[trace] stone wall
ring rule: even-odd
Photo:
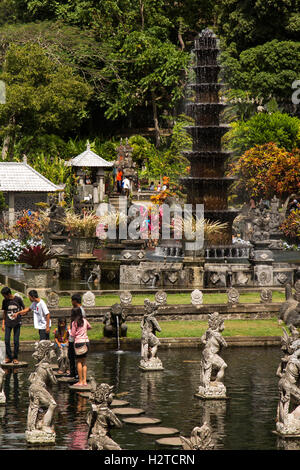
[[[207,321],[209,314],[217,310],[223,319],[265,319],[277,317],[281,303],[258,304],[237,304],[237,306],[231,306],[224,304],[207,304],[196,307],[192,305],[166,305],[159,307],[156,316],[158,321],[190,320],[199,321]],[[90,322],[102,322],[105,314],[111,308],[109,307],[85,307],[86,316]],[[144,313],[144,309],[142,305],[140,306],[132,306],[124,308],[127,316],[127,322],[136,321],[141,321]],[[51,314],[52,322],[53,326],[56,325],[56,320],[60,317],[64,317],[69,318],[71,311],[71,305],[70,308],[61,308],[49,309]],[[23,317],[23,323],[32,324],[32,314]]]

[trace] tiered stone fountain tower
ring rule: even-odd
[[[213,221],[227,222],[228,226],[227,230],[215,238],[213,245],[232,245],[232,224],[234,219],[238,214],[237,210],[228,209],[227,193],[229,186],[235,179],[224,176],[224,164],[230,153],[221,150],[221,138],[229,129],[228,125],[220,123],[220,115],[225,105],[220,103],[219,92],[222,85],[217,79],[221,68],[218,64],[217,57],[219,52],[217,36],[211,30],[205,29],[196,37],[194,51],[195,61],[192,67],[195,76],[194,83],[188,84],[189,100],[186,113],[194,119],[194,125],[186,127],[187,131],[191,134],[193,141],[192,151],[183,152],[190,162],[190,176],[181,179],[187,191],[187,203],[192,204],[204,204],[204,218]]]

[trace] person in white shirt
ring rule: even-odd
[[[50,317],[50,313],[46,304],[43,299],[39,298],[38,294],[36,290],[31,290],[28,294],[30,301],[32,302],[30,306],[21,311],[18,312],[14,315],[24,314],[30,311],[33,311],[34,328],[39,330],[39,334],[40,340],[49,340],[51,323]]]
[[[128,197],[130,193],[131,188],[131,184],[129,179],[126,176],[123,181],[123,189],[126,196]]]

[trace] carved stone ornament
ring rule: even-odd
[[[272,293],[271,289],[262,289],[260,293],[260,302],[263,303],[271,303],[272,301]]]
[[[59,295],[55,292],[51,291],[47,296],[47,304],[49,308],[58,308],[59,304]]]
[[[249,282],[249,278],[248,277],[245,273],[241,272],[240,271],[237,275],[237,283],[241,285],[245,285]]]
[[[147,271],[143,272],[143,273],[141,277],[141,281],[145,284],[147,284],[149,282],[150,278],[149,272]]]
[[[228,299],[228,303],[233,304],[237,304],[239,301],[239,294],[238,290],[232,287],[233,288],[228,289],[227,294]]]
[[[132,303],[132,294],[128,291],[122,291],[120,295],[120,301],[122,305],[127,306],[131,305]]]
[[[168,276],[168,280],[173,284],[178,280],[178,272],[172,272],[174,271],[170,272],[169,272],[167,276]]]
[[[91,291],[87,291],[82,297],[82,303],[83,307],[94,307],[95,305],[95,296]]]
[[[262,285],[268,284],[271,280],[271,274],[269,272],[265,271],[260,271],[262,272],[257,273],[257,276],[259,284]]]
[[[203,303],[203,294],[201,290],[195,289],[191,294],[191,301],[192,305],[202,305]]]
[[[162,290],[158,290],[156,294],[155,295],[155,301],[160,305],[165,305],[167,302],[167,293]]]
[[[216,273],[213,273],[210,277],[210,281],[214,284],[215,284],[220,280],[220,276]]]
[[[281,284],[285,284],[285,283],[288,279],[287,275],[284,273],[278,273],[276,277],[277,277],[277,279]]]

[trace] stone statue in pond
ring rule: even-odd
[[[144,371],[159,370],[163,370],[163,366],[161,360],[157,356],[157,350],[160,343],[159,339],[156,336],[156,331],[160,332],[161,329],[155,317],[155,313],[158,307],[156,302],[152,302],[145,298],[144,303],[145,312],[141,324],[142,333],[141,342],[141,358],[139,367]]]
[[[123,309],[121,305],[116,303],[110,307],[110,311],[105,314],[103,322],[104,324],[103,333],[105,337],[117,337],[117,330],[119,325],[119,336],[126,337],[127,333],[126,316]]]
[[[212,439],[212,432],[210,426],[206,422],[200,427],[196,427],[192,430],[190,438],[186,438],[182,436],[180,436],[182,443],[183,450],[214,450],[214,443]]]
[[[281,320],[288,326],[292,325],[298,327],[300,326],[300,304],[294,297],[292,293],[292,286],[288,283],[285,287],[285,293],[286,301],[280,306],[279,313],[279,319]]]
[[[53,384],[57,384],[57,380],[53,372],[51,365],[51,361],[55,358],[54,345],[50,340],[43,340],[36,344],[35,351],[32,356],[38,361],[34,372],[30,374],[29,379],[31,384],[29,388],[29,397],[30,401],[27,418],[27,428],[25,436],[28,443],[40,445],[45,444],[54,444],[56,435],[53,426],[54,413],[57,405],[49,390]]]
[[[88,437],[88,450],[121,450],[120,446],[115,442],[113,440],[110,435],[110,428],[115,427],[122,428],[122,423],[109,407],[113,399],[112,391],[113,387],[103,383],[97,385],[94,379],[92,377],[91,384],[91,398],[92,410],[88,413],[87,422],[89,426]]]
[[[279,401],[277,410],[276,431],[283,436],[291,435],[292,436],[300,436],[300,390],[299,386],[300,372],[300,341],[298,332],[292,329],[292,335],[290,338],[285,330],[282,339],[282,348],[285,352],[285,356],[282,361],[277,371],[277,374],[280,378],[278,385],[279,393]]]
[[[226,388],[223,382],[225,370],[228,366],[219,354],[222,348],[228,346],[222,335],[222,331],[224,330],[224,320],[220,317],[218,312],[214,312],[207,317],[209,317],[208,322],[209,327],[201,339],[202,344],[204,344],[200,366],[200,385],[198,393],[195,395],[201,398],[208,399],[212,398],[219,399],[226,398]]]

